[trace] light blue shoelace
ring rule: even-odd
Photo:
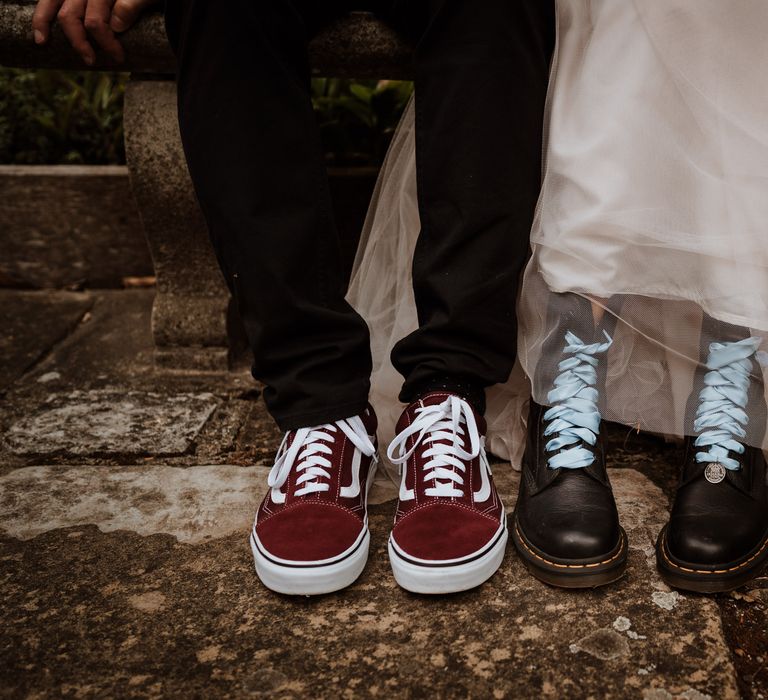
[[[751,357],[756,354],[761,364],[765,364],[765,353],[756,353],[762,339],[752,337],[735,342],[710,344],[706,366],[709,370],[704,377],[704,387],[700,393],[694,426],[695,432],[700,433],[694,442],[695,446],[709,449],[695,453],[696,462],[718,463],[730,470],[737,470],[741,468],[739,461],[729,456],[729,452],[742,455],[746,447],[739,441],[745,439],[748,416],[744,409],[747,404],[750,378],[752,367]]]
[[[548,458],[548,467],[553,469],[562,468],[575,469],[591,465],[595,458],[594,454],[579,443],[585,443],[591,446],[596,443],[601,417],[597,404],[598,392],[596,388],[598,355],[606,352],[613,341],[608,333],[603,331],[607,342],[586,344],[571,331],[567,331],[565,336],[566,344],[563,352],[571,356],[558,363],[559,373],[554,381],[554,387],[546,396],[551,407],[544,414],[544,421],[551,421],[544,432],[544,436],[555,436],[546,443],[546,452],[562,451]]]

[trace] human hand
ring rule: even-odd
[[[35,43],[44,44],[49,40],[52,23],[57,19],[70,43],[87,65],[94,65],[96,57],[91,41],[95,41],[105,52],[119,63],[123,62],[125,58],[124,49],[116,35],[126,30],[133,25],[142,11],[158,0],[38,0],[32,21]]]

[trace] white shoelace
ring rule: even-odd
[[[388,458],[396,465],[404,465],[421,445],[425,447],[420,456],[425,459],[423,481],[435,480],[434,486],[427,488],[425,494],[431,497],[461,497],[463,492],[458,486],[464,486],[465,462],[479,456],[482,445],[473,410],[467,402],[455,396],[451,396],[443,402],[415,409],[417,416],[413,423],[396,436],[388,448]],[[462,439],[465,434],[469,435],[470,451],[466,451],[462,446]],[[407,440],[414,435],[418,436],[412,447],[406,451]]]
[[[291,432],[286,433],[277,454],[277,458],[268,476],[268,484],[273,490],[273,496],[278,494],[294,468],[299,475],[295,482],[297,486],[304,485],[295,492],[296,496],[328,491],[330,486],[325,480],[331,477],[332,462],[325,456],[334,453],[329,444],[335,443],[339,428],[362,454],[371,458],[375,453],[375,448],[360,417],[355,416],[329,424],[297,430],[290,447],[286,447]]]

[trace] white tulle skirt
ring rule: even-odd
[[[558,292],[575,292],[603,304],[619,318],[608,360],[605,418],[652,432],[681,435],[685,407],[700,358],[700,331],[703,314],[750,329],[752,335],[763,336],[768,330],[768,4],[767,0],[557,0],[558,33],[548,98],[543,185],[531,237],[532,254],[524,275],[519,302],[519,360],[508,383],[490,390],[488,410],[490,449],[516,465],[523,449],[526,406],[542,345],[552,333],[563,333],[557,322]],[[402,379],[388,360],[393,344],[417,326],[411,282],[411,259],[419,229],[416,189],[413,109],[410,105],[403,118],[384,165],[363,233],[348,297],[371,327],[374,367],[372,399],[382,423],[382,438],[390,437],[402,406],[396,400]]]

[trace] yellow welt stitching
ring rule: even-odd
[[[583,569],[596,567],[610,563],[614,561],[621,556],[623,549],[621,545],[624,541],[624,534],[622,531],[619,551],[612,557],[603,561],[590,564],[574,565],[576,564],[559,564],[542,557],[534,552],[526,543],[518,526],[517,522],[515,522],[515,529],[518,535],[520,542],[529,553],[536,558],[554,567],[561,568]]]
[[[690,568],[681,566],[671,561],[668,556],[666,550],[666,529],[662,536],[662,544],[661,549],[663,557],[668,564],[674,568],[688,573],[703,574],[723,574],[735,571],[747,565],[760,555],[768,546],[768,537],[763,543],[759,550],[751,557],[737,566],[725,569],[711,570],[703,570]]]

